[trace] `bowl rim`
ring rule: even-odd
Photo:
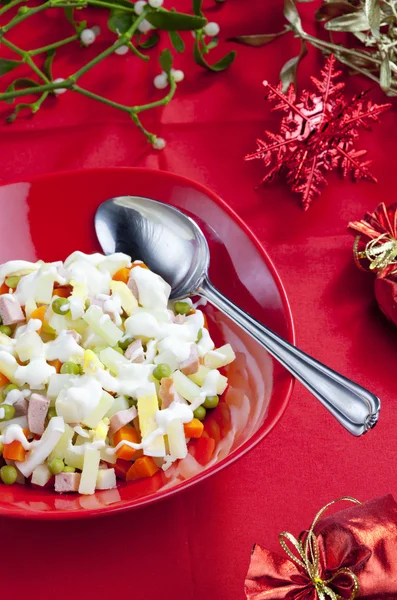
[[[0,507],[0,513],[1,517],[34,520],[73,520],[104,517],[125,511],[142,508],[164,500],[168,500],[176,494],[204,481],[209,477],[228,467],[250,451],[270,433],[281,419],[287,407],[295,385],[295,378],[290,374],[290,380],[284,398],[274,419],[261,431],[248,440],[222,460],[183,483],[183,489],[180,485],[167,489],[166,494],[154,494],[149,496],[130,501],[126,500],[119,506],[109,506],[86,510],[68,511],[60,510],[48,512],[44,511],[34,511]],[[291,308],[286,291],[279,274],[271,258],[258,238],[234,209],[229,206],[226,201],[205,185],[183,175],[159,169],[140,167],[118,166],[116,167],[103,167],[79,168],[68,170],[60,170],[18,179],[0,183],[0,188],[15,184],[39,182],[64,177],[80,176],[84,174],[128,172],[135,173],[146,173],[155,177],[161,176],[171,180],[181,181],[206,195],[226,212],[253,243],[269,270],[279,292],[287,324],[288,335],[286,339],[292,344],[296,344],[296,333]]]

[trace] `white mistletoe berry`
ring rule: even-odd
[[[134,9],[135,13],[139,16],[142,14],[147,2],[143,0],[138,0],[134,5]]]
[[[184,72],[181,70],[179,70],[171,69],[171,73],[176,83],[182,82],[185,76]]]
[[[162,150],[164,149],[166,145],[166,141],[162,138],[159,138],[157,137],[152,144],[154,149],[158,150]]]
[[[210,37],[214,37],[218,35],[220,31],[220,29],[219,25],[215,22],[209,22],[203,29],[204,33]]]
[[[145,19],[139,24],[138,29],[141,33],[145,34],[147,33],[153,28],[151,24],[148,20]]]
[[[65,88],[57,88],[53,90],[56,95],[60,95],[66,92],[68,90]],[[53,83],[60,83],[65,81],[65,79],[63,78],[58,78],[54,80]]]
[[[163,72],[155,77],[153,82],[156,89],[165,89],[168,85],[168,79],[167,74]]]
[[[80,39],[83,44],[83,45],[88,46],[94,43],[96,38],[96,35],[93,29],[84,29],[80,34]]]
[[[163,5],[164,0],[148,0],[149,4],[152,8],[158,8]]]
[[[127,54],[129,50],[128,46],[124,45],[122,45],[115,50],[115,54],[120,55],[120,56],[123,55]]]

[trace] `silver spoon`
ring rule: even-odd
[[[146,198],[135,196],[124,196],[111,199],[101,204],[96,213],[95,226],[98,239],[105,254],[124,252],[134,259],[140,259],[169,283],[172,289],[171,298],[176,299],[195,295],[202,296],[227,315],[262,345],[318,399],[351,434],[359,437],[375,425],[379,417],[380,401],[375,395],[314,359],[285,340],[256,320],[228,299],[210,283],[208,275],[210,257],[208,244],[199,226],[182,212],[168,205]]]

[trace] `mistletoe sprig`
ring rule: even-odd
[[[383,91],[390,96],[397,96],[397,0],[323,0],[315,14],[316,22],[323,23],[328,39],[313,36],[304,31],[296,2],[309,2],[313,0],[284,0],[284,16],[288,22],[283,31],[274,34],[252,35],[242,35],[236,40],[252,46],[259,46],[269,43],[279,36],[289,32],[301,39],[301,50],[298,56],[290,59],[281,69],[280,77],[286,90],[290,84],[295,82],[297,66],[307,53],[307,43],[320,50],[326,55],[333,53],[337,60],[350,68],[353,73],[360,73],[379,84]],[[348,45],[336,43],[333,36],[335,32],[351,33]]]
[[[0,58],[0,77],[26,64],[32,72],[30,77],[17,77],[0,96],[0,101],[15,105],[13,111],[7,118],[7,122],[13,122],[23,110],[36,114],[49,96],[57,96],[67,91],[74,92],[105,104],[126,113],[155,149],[163,149],[166,141],[145,129],[140,118],[141,113],[168,104],[175,94],[178,84],[185,77],[182,71],[173,69],[173,55],[169,47],[163,50],[159,59],[162,73],[154,78],[154,84],[157,89],[169,89],[163,97],[147,104],[130,106],[119,103],[79,85],[80,78],[96,65],[115,53],[120,55],[131,53],[141,60],[147,61],[151,58],[146,52],[160,41],[160,32],[167,32],[170,44],[177,53],[185,51],[185,44],[179,32],[191,31],[195,34],[194,57],[196,64],[212,71],[220,71],[229,67],[235,58],[235,52],[230,52],[215,64],[210,64],[205,57],[218,43],[219,26],[215,23],[208,23],[202,11],[202,0],[193,0],[193,14],[187,14],[163,8],[163,0],[139,0],[134,3],[126,0],[46,0],[39,4],[24,0],[0,0],[0,42],[15,54],[15,59]],[[97,8],[108,12],[107,25],[116,39],[107,48],[68,77],[54,79],[52,73],[53,62],[59,48],[77,43],[83,46],[91,45],[100,33],[99,27],[87,27],[87,21],[77,18],[78,11],[88,7]],[[63,39],[43,47],[29,50],[20,48],[8,39],[8,33],[17,26],[29,26],[28,19],[39,12],[62,9],[74,33]],[[34,101],[28,101],[32,95],[36,97]],[[8,22],[3,21],[10,15]]]

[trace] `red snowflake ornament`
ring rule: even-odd
[[[282,92],[282,82],[276,88],[264,80],[263,84],[268,90],[266,99],[277,103],[272,110],[287,113],[281,120],[280,133],[266,132],[266,141],[258,139],[256,152],[246,155],[245,160],[262,159],[266,168],[267,172],[261,183],[270,182],[277,173],[284,176],[292,191],[300,193],[303,209],[307,210],[315,196],[320,194],[320,185],[326,185],[325,172],[337,169],[341,170],[343,177],[351,175],[354,180],[366,180],[378,182],[368,169],[371,161],[361,159],[367,150],[357,150],[354,146],[360,126],[369,130],[369,121],[378,121],[378,115],[390,107],[390,104],[377,105],[364,98],[368,91],[363,92],[356,96],[349,102],[344,98],[342,91],[345,86],[344,82],[334,82],[342,73],[335,70],[335,58],[331,54],[321,71],[322,79],[310,77],[316,92],[303,91],[298,104],[293,84],[289,88],[286,94]]]

